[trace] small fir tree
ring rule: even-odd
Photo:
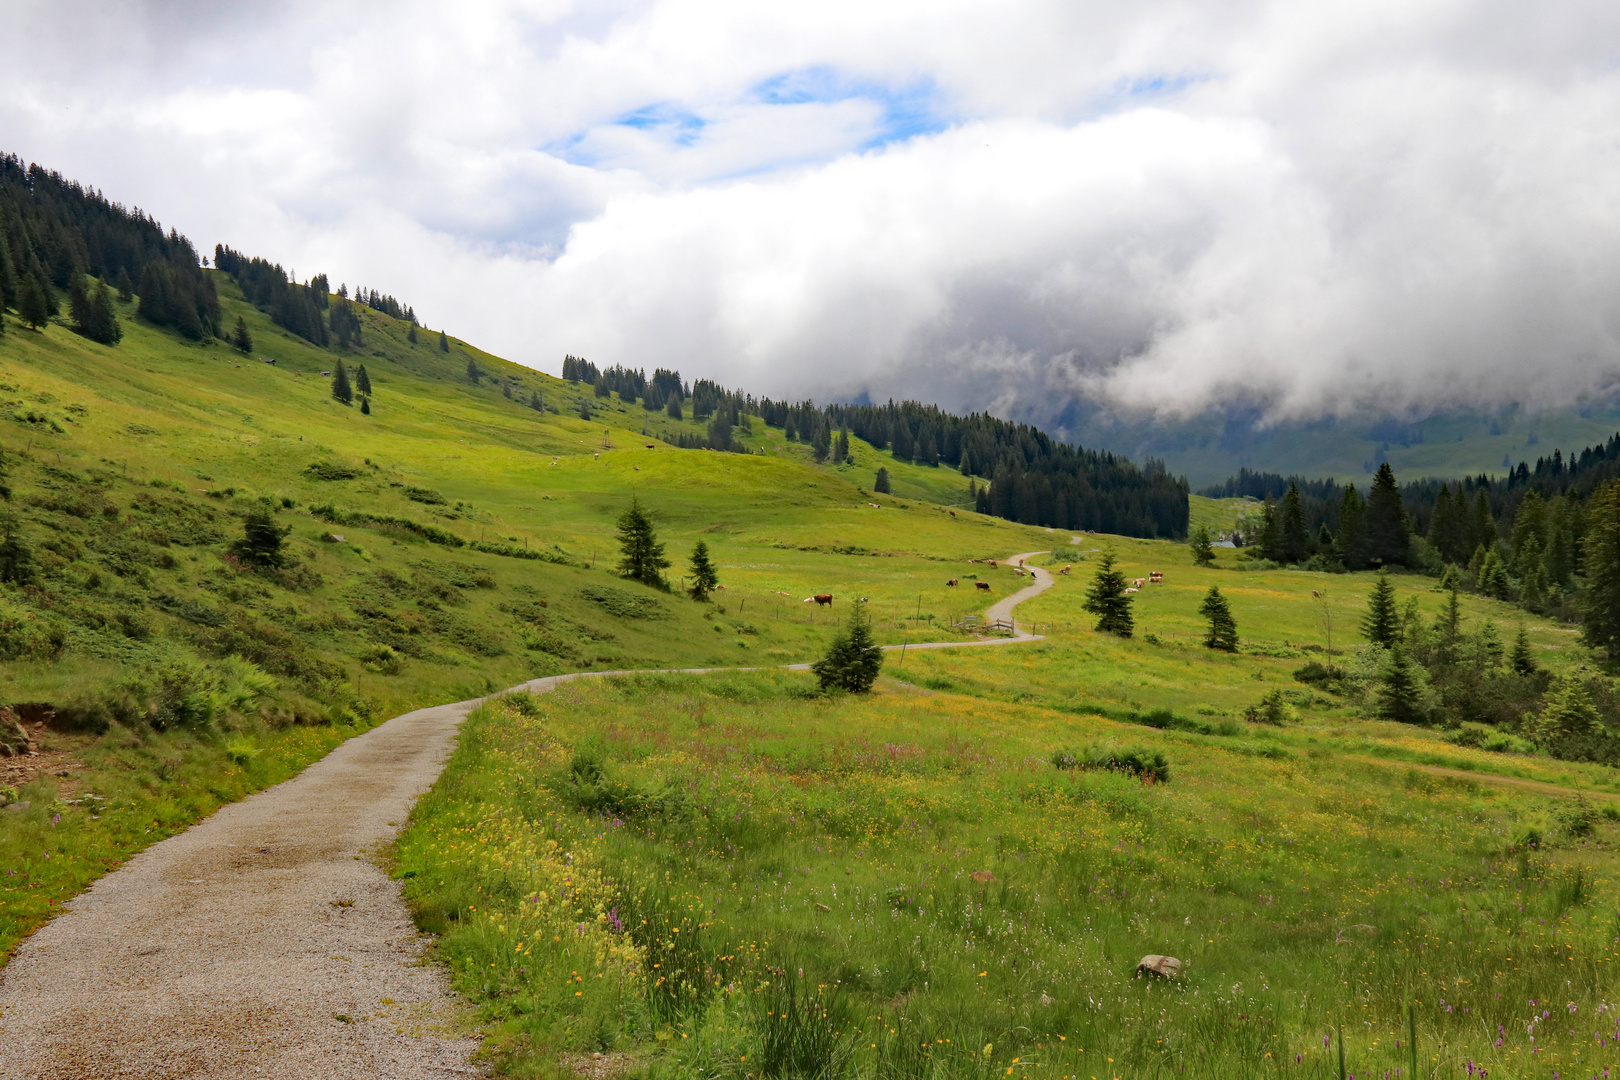
[[[272,509],[268,503],[260,503],[248,511],[244,518],[244,537],[231,545],[231,552],[242,561],[259,567],[278,568],[286,564],[286,554],[283,547],[284,538],[291,532],[291,526],[282,526],[276,522]]]
[[[447,354],[450,350],[449,341],[445,332],[441,331],[438,342],[439,351]]]
[[[504,384],[503,382],[502,389],[503,397],[509,400],[513,399],[510,384]]]
[[[364,415],[371,415],[371,410],[368,397],[362,397],[360,407],[360,412]]]
[[[1539,670],[1528,637],[1527,630],[1524,624],[1520,623],[1511,655],[1510,664],[1514,672],[1521,676],[1534,676]]]
[[[694,548],[690,559],[691,575],[690,593],[693,599],[700,601],[707,601],[710,594],[718,584],[718,573],[710,557],[706,542],[699,540]]]
[[[369,397],[373,392],[372,385],[365,365],[363,363],[359,365],[354,383],[354,388],[360,394]]]
[[[869,620],[863,617],[861,603],[852,604],[850,622],[836,634],[825,657],[810,666],[823,691],[839,689],[854,693],[864,693],[870,690],[880,672],[883,661],[882,649],[873,640]]]
[[[1199,609],[1201,615],[1210,621],[1204,642],[1207,648],[1236,653],[1239,643],[1236,623],[1231,613],[1228,601],[1221,595],[1217,586],[1211,586]]]
[[[415,324],[411,324],[408,328],[406,337],[408,342],[414,345],[418,342],[417,328]]]
[[[850,460],[850,441],[847,429],[841,429],[834,447],[834,457],[835,463],[841,463]]]
[[[1593,705],[1582,683],[1574,678],[1565,678],[1555,693],[1549,695],[1544,708],[1539,716],[1531,714],[1525,717],[1525,726],[1537,742],[1545,743],[1568,737],[1598,734],[1603,731],[1601,716]]]
[[[17,530],[15,519],[8,514],[4,522],[4,537],[0,541],[0,581],[19,586],[29,584],[35,579],[35,569],[32,550]]]
[[[469,356],[467,362],[465,375],[469,382],[473,384],[479,384],[482,374],[476,362],[475,358]]]
[[[23,277],[17,308],[18,315],[21,321],[37,331],[43,328],[49,320],[50,313],[44,288],[35,275],[29,274]]]
[[[874,482],[873,490],[877,493],[889,494],[891,491],[890,478],[886,467],[880,467],[877,471]]]
[[[658,541],[652,523],[639,504],[639,500],[633,497],[632,504],[619,518],[617,534],[621,549],[619,568],[621,576],[659,588],[663,587],[662,571],[671,565],[664,553],[664,545]]]
[[[1368,600],[1368,609],[1363,618],[1361,627],[1363,634],[1370,643],[1386,647],[1392,646],[1400,638],[1401,624],[1394,589],[1386,573],[1380,571]]]
[[[352,404],[354,395],[344,363],[340,357],[337,362],[332,379],[331,390],[331,396],[336,400],[346,405]]]
[[[683,419],[683,414],[682,403],[679,395],[671,393],[666,402],[665,410],[668,417],[678,421]]]
[[[246,355],[251,353],[253,348],[253,340],[243,317],[238,316],[229,342],[240,352]]]
[[[127,270],[121,266],[114,280],[114,285],[117,291],[118,299],[122,302],[128,303],[133,299],[134,287]]]
[[[1403,723],[1420,723],[1424,719],[1422,708],[1422,689],[1414,664],[1408,656],[1403,644],[1397,641],[1391,648],[1381,671],[1375,711],[1380,719]]]
[[[1098,616],[1099,620],[1095,627],[1096,631],[1113,634],[1123,638],[1131,638],[1134,628],[1130,597],[1125,594],[1126,582],[1124,574],[1115,567],[1115,557],[1112,550],[1105,550],[1102,554],[1097,571],[1087,594],[1084,609]]]
[[[1211,535],[1207,526],[1200,524],[1194,530],[1190,540],[1190,546],[1196,565],[1206,567],[1212,565],[1216,558]]]
[[[1284,563],[1300,563],[1308,556],[1309,536],[1305,526],[1304,517],[1297,483],[1291,481],[1284,497],[1279,515],[1278,557],[1277,561]]]
[[[535,411],[544,413],[545,409],[545,405],[543,397],[538,389],[531,390],[529,403],[529,407]]]

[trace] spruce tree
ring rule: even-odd
[[[1278,562],[1287,564],[1303,562],[1308,554],[1309,538],[1306,528],[1297,483],[1291,481],[1284,497],[1279,515]]]
[[[251,354],[253,347],[253,340],[243,317],[239,315],[236,320],[230,342],[237,350],[245,355]]]
[[[1527,718],[1532,721],[1531,735],[1539,742],[1545,743],[1568,737],[1599,734],[1604,730],[1601,716],[1592,704],[1584,686],[1578,679],[1572,677],[1563,679],[1557,691],[1549,696],[1541,715]]]
[[[1334,540],[1334,554],[1348,570],[1358,570],[1367,567],[1366,518],[1366,505],[1353,483],[1345,487],[1340,503],[1339,524]]]
[[[1209,628],[1203,643],[1207,648],[1236,653],[1239,643],[1236,623],[1231,613],[1228,601],[1220,593],[1218,587],[1211,585],[1199,609],[1200,614],[1209,620]]]
[[[1211,535],[1207,525],[1199,524],[1194,530],[1190,539],[1190,547],[1196,565],[1205,567],[1213,565],[1216,558]]]
[[[1423,719],[1421,686],[1413,663],[1407,655],[1404,645],[1397,641],[1392,646],[1381,672],[1377,695],[1376,712],[1380,719],[1403,723],[1421,723]]]
[[[1380,571],[1368,600],[1368,610],[1362,621],[1361,629],[1368,642],[1385,647],[1394,647],[1400,636],[1400,619],[1393,586],[1385,572]]]
[[[119,300],[127,303],[133,299],[134,287],[127,270],[121,266],[114,280]]]
[[[670,418],[678,421],[683,419],[683,413],[680,395],[671,393],[666,402],[666,413]]]
[[[823,691],[839,689],[855,693],[864,693],[870,690],[880,672],[883,661],[882,649],[873,641],[869,621],[863,617],[861,602],[852,603],[849,623],[835,636],[825,657],[810,666]]]
[[[1510,666],[1515,673],[1522,676],[1533,676],[1540,670],[1531,647],[1525,625],[1520,623],[1510,659]]]
[[[1283,561],[1280,529],[1275,506],[1268,497],[1261,506],[1261,522],[1255,545],[1262,558],[1279,562]]]
[[[418,340],[417,329],[415,323],[408,325],[407,336],[407,341],[412,344],[416,344]]]
[[[509,400],[513,398],[510,385],[509,383],[503,383],[502,388],[503,397]]]
[[[1366,538],[1369,560],[1376,565],[1404,565],[1409,561],[1411,541],[1398,484],[1387,461],[1379,465],[1368,499],[1366,514]]]
[[[1101,556],[1098,568],[1087,594],[1084,609],[1100,618],[1094,630],[1127,638],[1131,637],[1134,629],[1130,598],[1125,594],[1126,582],[1124,574],[1115,567],[1115,557],[1112,550],[1105,550]]]
[[[1620,481],[1599,487],[1589,502],[1586,514],[1586,533],[1584,541],[1585,573],[1582,638],[1587,647],[1606,649],[1611,659],[1620,655]]]
[[[889,494],[891,490],[890,477],[886,467],[880,467],[877,471],[874,481],[873,489],[875,493]]]
[[[837,463],[848,461],[850,457],[850,441],[848,432],[847,428],[841,429],[834,448],[834,458]]]
[[[231,545],[231,553],[242,561],[261,567],[276,568],[286,564],[286,555],[283,549],[283,542],[292,527],[277,525],[269,503],[261,503],[248,511],[244,516],[244,537]]]
[[[538,389],[532,389],[528,406],[535,411],[540,412],[545,412],[545,405],[543,397]]]
[[[617,533],[621,551],[621,557],[618,569],[621,576],[659,588],[663,587],[662,571],[671,565],[664,553],[664,545],[658,541],[652,523],[640,506],[637,498],[633,497],[632,504],[619,518]]]
[[[373,392],[372,385],[365,365],[362,363],[358,368],[354,384],[355,389],[362,395],[369,397]]]
[[[439,337],[438,346],[440,352],[447,353],[450,351],[449,341],[445,332],[441,331]]]
[[[718,573],[710,557],[706,543],[699,539],[694,548],[690,559],[691,579],[690,593],[693,599],[700,601],[707,601],[710,594],[718,584]]]
[[[475,385],[479,384],[481,379],[482,373],[477,364],[475,358],[469,355],[465,372],[467,380]]]
[[[1475,583],[1477,591],[1492,598],[1504,600],[1508,599],[1511,591],[1511,585],[1506,568],[1496,550],[1493,547],[1485,552]]]
[[[812,440],[813,459],[818,463],[822,463],[830,456],[831,444],[829,429],[824,425],[818,425]]]
[[[371,410],[368,397],[362,397],[361,401],[360,410],[363,415],[371,415]]]
[[[344,363],[340,357],[337,361],[331,384],[331,396],[336,400],[346,405],[351,404],[354,396]]]
[[[39,280],[35,275],[30,274],[23,277],[17,309],[20,320],[37,331],[43,328],[48,322],[50,315],[44,290]]]

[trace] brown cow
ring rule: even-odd
[[[1132,584],[1136,589],[1140,589],[1146,585],[1146,579],[1142,578],[1138,578],[1133,580]]]
[[[1069,574],[1073,564],[1067,564],[1057,572],[1060,574]]]
[[[976,583],[976,589],[984,591],[990,591],[991,587],[988,582],[980,581]]]
[[[993,560],[988,560],[988,566],[993,569],[993,568],[997,568],[998,564],[996,560],[992,559]]]
[[[1151,571],[1149,577],[1149,583],[1163,583],[1164,576],[1162,572],[1156,571]]]
[[[811,599],[815,602],[818,607],[823,606],[830,606],[833,601],[833,594],[816,594]]]
[[[957,587],[959,583],[959,579],[952,578],[954,579],[950,579],[946,582],[947,587]]]

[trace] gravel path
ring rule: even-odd
[[[484,1075],[470,1060],[478,1047],[466,1007],[450,992],[444,972],[427,961],[399,889],[368,857],[394,839],[416,799],[434,783],[450,750],[457,725],[478,702],[467,701],[405,713],[349,741],[292,779],[222,809],[195,827],[146,849],[67,905],[63,914],[24,941],[0,976],[0,1078],[27,1080],[306,1078],[411,1080]],[[1010,619],[1014,605],[1052,586],[1050,574],[1036,569],[1034,584],[992,605],[987,619]],[[1039,638],[1022,632],[1011,639],[909,645],[910,649],[1010,644]],[[533,680],[522,687],[540,693],[575,678],[617,674],[600,671]]]

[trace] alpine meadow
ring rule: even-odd
[[[1075,445],[1030,426],[917,402],[783,402],[674,368],[608,366],[568,354],[558,378],[487,353],[391,295],[218,246],[211,251],[63,176],[7,156],[0,165],[0,958],[20,967],[29,939],[139,855],[417,709],[470,702],[442,771],[386,845],[357,858],[404,905],[480,1048],[471,1067],[510,1077],[964,1078],[1608,1076],[1620,1060],[1620,485],[1620,435],[1490,476],[1399,477],[1385,460],[1363,482],[1247,471],[1196,494],[1161,462]],[[428,1039],[431,1025],[379,993],[329,1020],[333,1031]]]

